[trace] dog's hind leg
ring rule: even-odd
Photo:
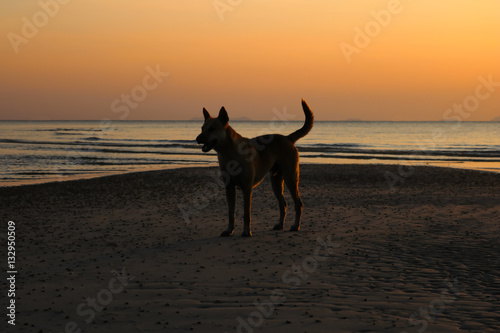
[[[228,184],[226,187],[226,197],[228,205],[228,213],[229,222],[228,226],[226,230],[222,232],[221,237],[225,237],[232,236],[233,234],[234,228],[235,214],[236,192],[236,187],[232,184]]]
[[[295,224],[291,227],[290,231],[298,231],[300,228],[301,216],[302,212],[303,204],[300,198],[298,186],[299,176],[298,166],[297,169],[292,171],[284,177],[286,185],[293,199],[295,208]]]
[[[244,231],[243,229],[242,237],[248,237],[252,236],[251,229],[251,210],[252,190],[252,186],[246,186],[242,188],[244,200]]]
[[[271,172],[270,176],[273,192],[277,199],[279,204],[280,216],[278,224],[274,225],[273,230],[282,230],[284,227],[284,222],[286,215],[286,210],[287,204],[284,197],[283,192],[283,177],[280,171],[275,173]]]

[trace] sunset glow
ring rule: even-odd
[[[121,114],[111,107],[114,100],[133,93],[138,97],[125,119],[189,119],[200,116],[203,107],[216,111],[224,104],[232,117],[249,117],[253,119],[271,119],[273,108],[288,107],[289,111],[300,115],[300,99],[305,98],[314,110],[318,120],[442,120],[446,110],[474,95],[481,80],[492,76],[494,90],[467,116],[462,116],[462,120],[488,121],[500,116],[500,14],[500,2],[491,0],[395,1],[226,1],[175,1],[151,0],[138,2],[129,0],[87,1],[26,0],[21,2],[4,1],[0,6],[0,29],[3,33],[0,90],[2,105],[0,119],[120,119]],[[168,75],[153,89],[140,90],[148,69],[158,68]],[[351,52],[346,54],[346,44]]]

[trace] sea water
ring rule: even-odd
[[[104,123],[100,121],[0,121],[0,186],[4,186],[55,181],[145,170],[217,165],[216,152],[203,153],[195,140],[201,129],[202,121],[128,121]],[[337,164],[342,163],[424,165],[465,168],[500,172],[500,122],[325,122],[317,121],[309,134],[297,142],[301,163],[318,163]],[[288,134],[301,127],[304,122],[231,121],[231,125],[237,132],[246,137],[272,133]]]

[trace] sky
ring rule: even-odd
[[[371,0],[273,0],[142,0],[24,0],[0,2],[0,120],[178,120],[200,118],[203,106],[215,115],[225,105],[231,120],[243,117],[259,120],[273,119],[279,109],[302,118],[300,99],[305,99],[313,110],[317,120],[365,120],[414,121],[439,120],[488,121],[500,115],[500,0],[389,0],[385,1]]]

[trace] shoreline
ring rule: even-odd
[[[395,166],[302,164],[299,188],[304,205],[301,231],[297,232],[271,230],[280,215],[268,178],[255,188],[252,205],[252,238],[242,238],[242,195],[237,195],[235,236],[227,238],[218,237],[228,222],[223,183],[218,179],[218,167],[186,168],[132,173],[82,180],[5,188],[0,189],[0,227],[7,231],[7,220],[16,224],[16,267],[19,278],[16,282],[16,329],[20,332],[64,332],[66,326],[94,332],[251,332],[330,332],[333,326],[337,332],[415,332],[425,327],[434,332],[480,331],[499,332],[500,324],[494,310],[500,306],[498,298],[500,211],[500,174],[434,167],[416,167],[412,170]],[[289,203],[285,229],[293,223],[294,208],[287,192],[285,196]]]
[[[105,172],[93,174],[88,174],[59,177],[65,179],[59,180],[52,179],[48,180],[41,179],[28,181],[10,182],[5,182],[7,185],[0,184],[0,189],[5,189],[14,187],[38,185],[45,184],[67,182],[89,179],[96,179],[111,176],[115,176],[124,175],[132,173],[145,173],[154,171],[199,168],[211,168],[216,166],[218,168],[217,162],[201,165],[197,165],[193,164],[184,166],[173,166],[169,167],[164,165],[157,167],[126,171]],[[355,163],[350,159],[343,163],[317,163],[301,162],[300,166],[307,165],[331,165],[335,166],[339,165],[374,166],[385,166],[390,168],[395,167],[409,167],[411,168],[430,167],[460,170],[466,170],[480,172],[484,172],[500,174],[500,168],[474,168],[459,165],[463,163],[454,163],[454,166],[438,164],[450,164],[449,162],[437,163],[432,164],[428,163],[423,164],[418,162],[404,161],[407,163],[396,163],[388,162],[386,163],[379,161],[372,163],[366,163],[366,161]]]

